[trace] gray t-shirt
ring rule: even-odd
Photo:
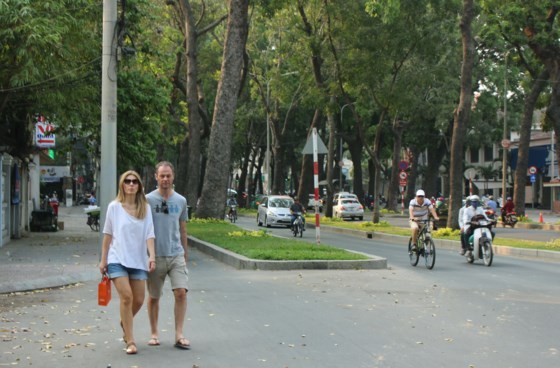
[[[187,221],[188,217],[187,206],[187,202],[186,198],[175,192],[165,201],[158,191],[154,190],[146,196],[151,208],[155,234],[155,244],[156,256],[172,257],[184,254],[184,249],[181,242],[180,233],[180,222]]]

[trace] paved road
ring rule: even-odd
[[[153,349],[145,345],[149,336],[146,310],[140,311],[135,329],[140,351],[137,356],[125,356],[118,323],[118,297],[107,307],[96,306],[96,282],[92,281],[57,290],[0,296],[0,337],[2,341],[1,366],[70,367],[131,367],[270,368],[411,367],[558,367],[560,344],[557,336],[560,324],[557,312],[560,301],[560,270],[556,263],[504,257],[497,257],[491,268],[479,264],[469,265],[453,251],[439,249],[435,269],[430,271],[423,267],[410,267],[402,244],[355,238],[322,232],[323,243],[342,244],[346,247],[384,256],[389,259],[389,269],[352,271],[320,270],[298,271],[238,271],[194,250],[189,258],[190,284],[187,335],[192,340],[192,351],[181,351],[172,347],[172,307],[168,291],[161,307],[162,345]],[[253,219],[241,219],[240,224],[249,228],[255,226]],[[289,236],[288,230],[279,228],[271,231]],[[314,241],[312,230],[303,238]]]

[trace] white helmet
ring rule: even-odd
[[[420,191],[419,189],[416,193],[416,196],[421,196],[425,197],[425,193],[424,191],[420,189]]]
[[[471,195],[469,198],[471,202],[474,201],[480,202],[480,199],[478,195]]]

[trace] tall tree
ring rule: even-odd
[[[463,0],[463,11],[460,23],[460,27],[463,47],[463,60],[461,72],[461,90],[459,103],[454,113],[453,133],[451,146],[449,214],[446,226],[454,229],[458,227],[458,214],[462,204],[463,172],[464,140],[469,120],[472,102],[472,91],[474,60],[475,56],[474,49],[474,38],[472,32],[472,22],[475,15],[474,0]]]
[[[218,86],[213,117],[212,130],[210,136],[208,162],[204,178],[203,188],[200,200],[200,205],[197,209],[197,217],[223,219],[227,192],[228,179],[230,171],[231,155],[231,147],[234,119],[238,96],[241,84],[241,73],[243,66],[245,48],[248,31],[248,0],[231,0],[227,2],[229,8],[227,30],[224,48],[221,76]]]

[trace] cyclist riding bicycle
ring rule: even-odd
[[[412,246],[411,250],[414,252],[418,251],[417,245],[417,241],[419,229],[418,221],[423,220],[427,220],[430,213],[435,220],[440,220],[430,200],[425,200],[425,192],[421,189],[416,192],[416,197],[410,201],[409,208],[409,220],[410,226],[412,230]]]
[[[297,217],[298,212],[301,215],[303,224],[303,229],[301,230],[305,231],[305,218],[303,215],[305,212],[305,210],[300,202],[298,197],[294,197],[294,203],[290,206],[291,222],[291,227],[293,227],[293,225]]]

